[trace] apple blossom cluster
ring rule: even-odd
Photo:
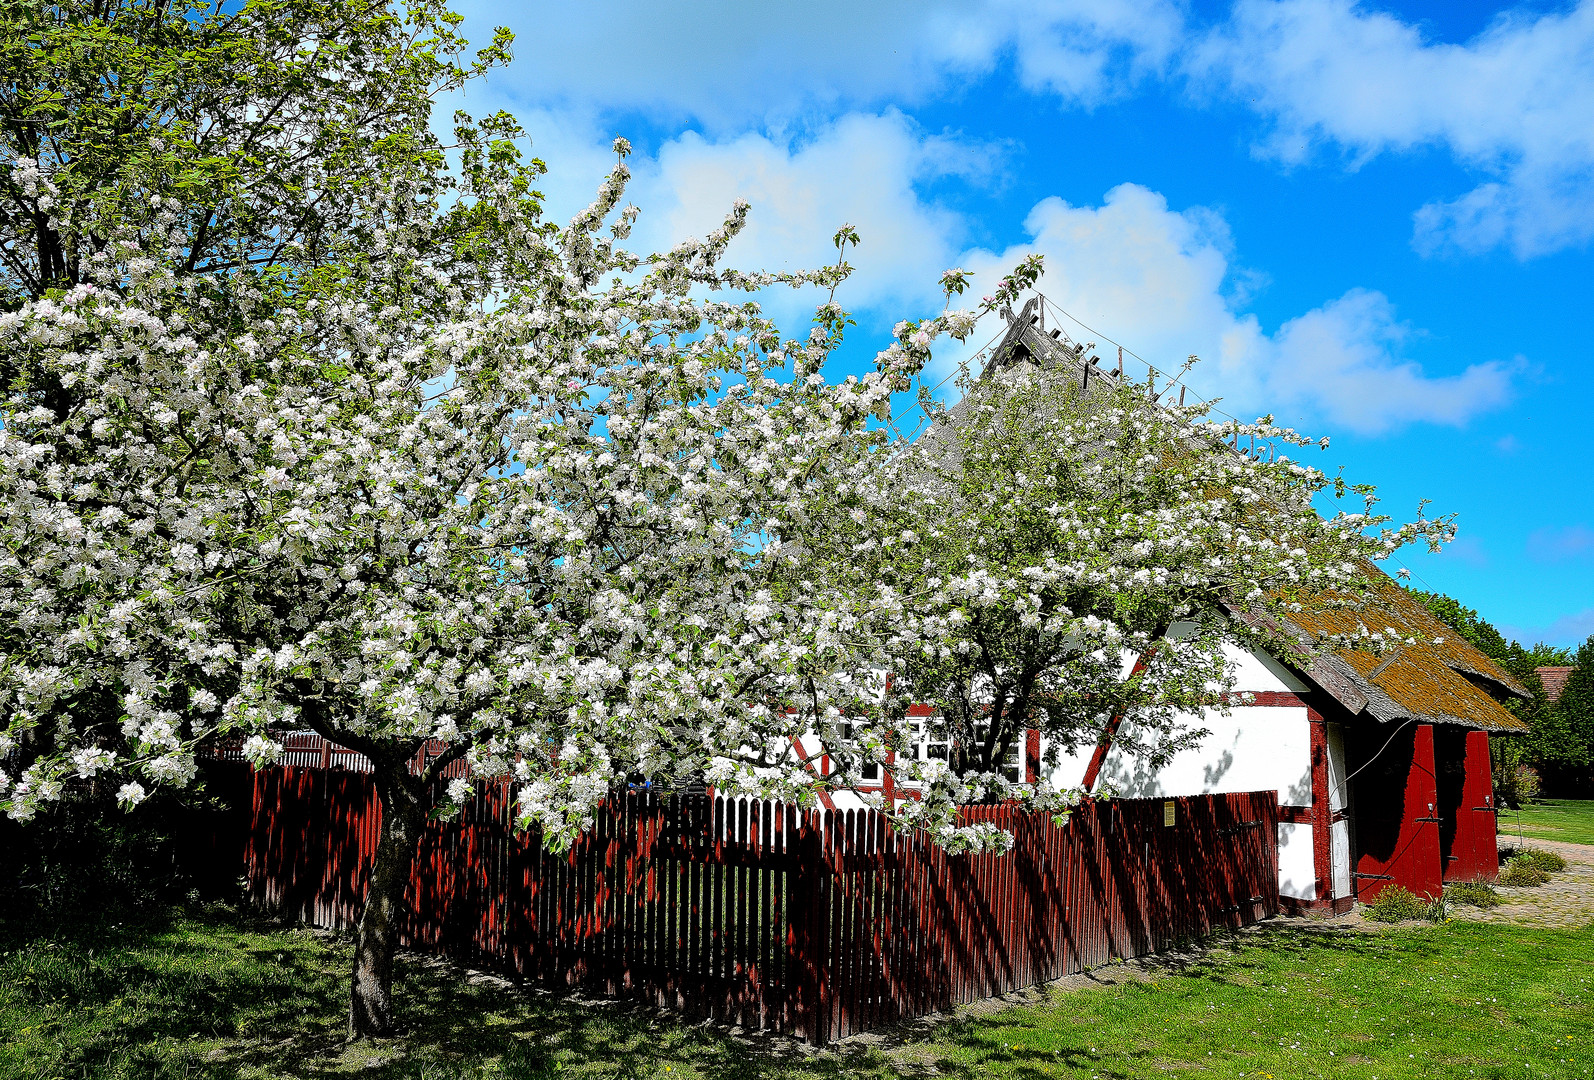
[[[305,727],[390,765],[434,739],[446,748],[429,773],[463,758],[475,777],[512,777],[520,823],[566,845],[628,776],[680,782],[708,773],[730,793],[811,802],[816,776],[790,752],[792,738],[817,727],[854,759],[901,741],[870,663],[895,614],[874,597],[790,578],[829,523],[819,493],[887,445],[869,421],[912,385],[938,337],[967,335],[980,314],[1012,301],[1039,273],[1033,260],[1006,277],[983,305],[903,326],[870,373],[831,383],[823,370],[848,321],[834,297],[855,232],[837,234],[838,263],[804,274],[743,273],[719,265],[749,212],[739,204],[716,232],[644,259],[618,246],[637,212],[621,206],[627,175],[622,159],[591,205],[561,230],[503,185],[477,184],[458,213],[494,214],[491,240],[460,253],[442,212],[395,179],[364,260],[337,273],[181,274],[160,238],[184,228],[178,207],[155,207],[155,228],[113,238],[85,266],[87,281],[0,315],[0,349],[19,371],[0,404],[0,810],[25,821],[75,783],[108,783],[125,805],[194,779],[199,746],[229,737],[258,765],[277,758],[281,731]],[[772,285],[829,290],[805,338],[783,338],[754,297]],[[969,793],[965,782],[946,778],[912,814],[950,845],[1001,846],[989,829],[958,830],[953,803]],[[872,716],[856,739],[837,728],[839,716]],[[49,179],[21,162],[11,172],[47,193]],[[455,780],[442,798],[459,805],[470,786]]]

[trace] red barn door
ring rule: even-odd
[[[1498,873],[1497,824],[1493,803],[1488,734],[1484,732],[1446,726],[1439,729],[1435,747],[1439,781],[1441,843],[1444,881],[1494,880]]]
[[[1409,724],[1393,731],[1385,724],[1359,724],[1346,730],[1347,765],[1355,777],[1353,781],[1357,861],[1355,873],[1357,899],[1367,903],[1391,884],[1398,884],[1420,896],[1434,898],[1442,891],[1442,865],[1433,725]]]

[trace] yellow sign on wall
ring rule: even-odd
[[[1175,825],[1176,815],[1176,803],[1171,800],[1164,802],[1163,815],[1163,823],[1165,827],[1171,827]]]

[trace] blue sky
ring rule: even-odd
[[[465,109],[515,111],[547,164],[550,211],[564,218],[589,201],[617,134],[633,140],[638,246],[659,247],[710,230],[738,196],[753,203],[753,224],[731,250],[744,267],[782,268],[828,261],[834,228],[850,221],[864,239],[842,299],[860,318],[860,369],[896,320],[937,310],[939,272],[960,264],[987,282],[1032,250],[1047,257],[1041,290],[1064,310],[1168,371],[1199,354],[1191,385],[1243,417],[1267,413],[1334,442],[1311,463],[1377,484],[1390,512],[1405,520],[1423,499],[1459,520],[1460,539],[1442,555],[1405,554],[1417,583],[1452,594],[1525,642],[1577,643],[1594,632],[1594,485],[1587,447],[1594,385],[1594,0],[1577,3],[1087,0],[746,3],[585,2],[463,5],[471,39],[485,42],[494,24],[516,31],[516,62],[463,95]],[[772,305],[796,331],[808,299]]]

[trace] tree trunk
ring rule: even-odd
[[[353,965],[349,1019],[349,1038],[388,1037],[396,1034],[392,1006],[392,972],[394,955],[404,907],[404,895],[427,812],[430,793],[421,789],[417,779],[409,776],[407,761],[374,763],[376,784],[382,806],[381,830],[366,901],[358,929]]]

